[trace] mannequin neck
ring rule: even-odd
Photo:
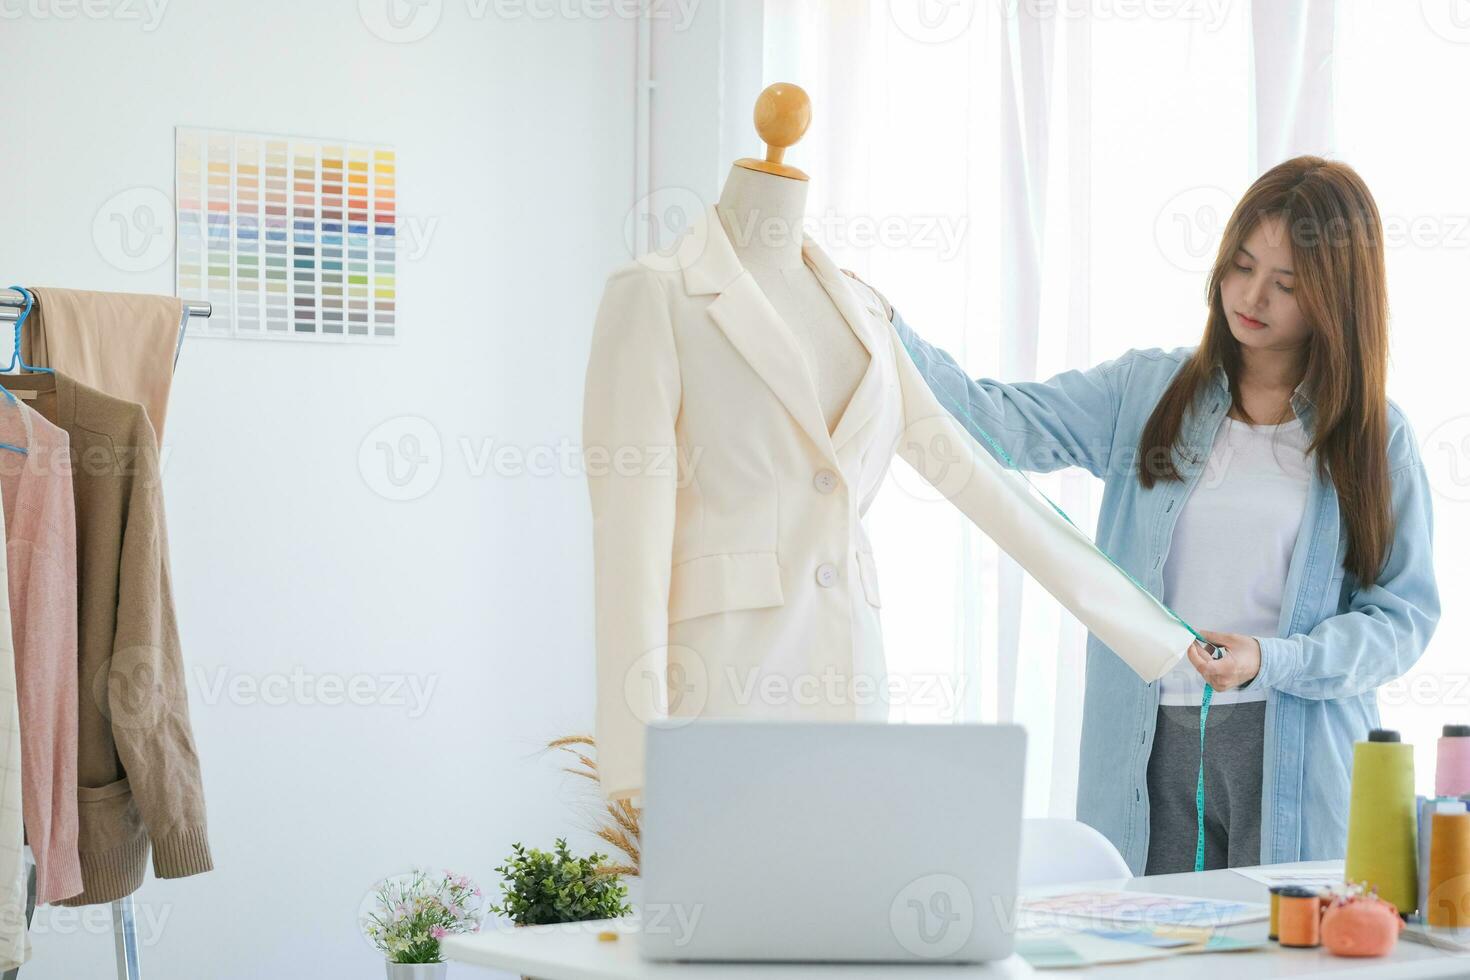
[[[753,170],[733,165],[716,206],[722,223],[740,262],[747,268],[795,268],[802,265],[802,235],[808,182]]]

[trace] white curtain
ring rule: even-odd
[[[1334,145],[1333,77],[1337,0],[1298,0],[1292,3],[1252,0],[1253,97],[1256,171],[1260,172],[1284,160],[1306,153],[1321,155],[1330,153]]]
[[[1076,0],[766,0],[764,82],[795,81],[811,93],[815,114],[809,134],[787,157],[810,174],[814,233],[840,261],[885,293],[923,337],[949,350],[972,374],[1012,381],[1039,379],[1116,356],[1128,348],[1194,345],[1203,330],[1205,277],[1230,208],[1259,171],[1294,153],[1331,151],[1333,0],[1245,5],[1197,0],[1151,4]],[[897,720],[1015,720],[1028,730],[1027,814],[1074,815],[1086,635],[1070,615],[900,465],[869,515],[885,600],[883,612],[890,668],[912,682],[890,713]],[[1090,533],[1101,490],[1089,474],[1070,470],[1037,483]],[[949,676],[936,697],[919,697],[929,678]]]
[[[1426,0],[1411,5],[1343,1],[1338,10],[1333,74],[1335,151],[1360,172],[1373,192],[1384,222],[1392,322],[1390,392],[1415,429],[1433,492],[1437,576],[1444,608],[1439,627],[1427,653],[1407,676],[1379,690],[1381,720],[1415,746],[1418,792],[1432,792],[1436,739],[1443,724],[1470,720],[1470,677],[1465,652],[1470,643],[1470,564],[1465,555],[1470,537],[1470,403],[1464,378],[1470,362],[1470,305],[1465,292],[1470,279],[1470,126],[1466,126],[1463,99],[1470,86],[1470,1]]]

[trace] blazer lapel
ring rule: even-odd
[[[869,362],[865,373],[831,436],[834,447],[839,449],[857,433],[883,405],[884,398],[879,335],[876,330],[874,317],[883,318],[881,310],[866,304],[853,289],[848,279],[825,252],[807,236],[803,245],[804,255],[836,307],[869,353]]]
[[[751,276],[744,274],[729,285],[708,307],[709,315],[817,446],[830,455],[832,443],[803,354],[788,329]]]
[[[805,358],[792,335],[755,280],[739,264],[713,206],[705,211],[703,226],[691,230],[691,236],[700,237],[701,245],[693,262],[684,269],[685,283],[690,295],[719,293],[708,307],[709,316],[817,446],[828,457],[835,455],[813,382],[806,368]]]

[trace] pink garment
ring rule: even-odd
[[[78,852],[77,757],[78,753],[78,623],[75,513],[68,434],[21,401],[12,405],[0,395],[0,442],[28,449],[25,456],[0,448],[0,496],[3,500],[11,614],[21,734],[22,809],[26,835],[37,864],[37,905],[70,898],[84,890]]]

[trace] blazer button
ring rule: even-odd
[[[829,469],[823,469],[816,474],[813,481],[815,486],[818,491],[824,494],[828,494],[835,490],[839,483],[839,479],[835,473]]]
[[[837,569],[832,563],[824,563],[818,567],[816,574],[816,580],[820,586],[827,588],[833,587],[837,580]]]

